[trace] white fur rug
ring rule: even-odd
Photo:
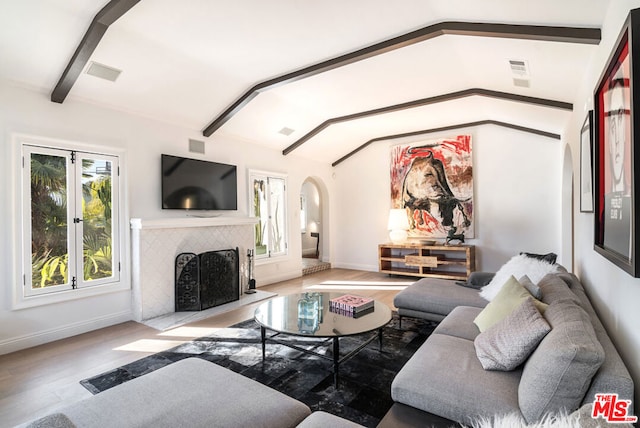
[[[481,418],[466,427],[471,428],[602,428],[606,427],[627,428],[632,428],[632,424],[611,424],[601,418],[593,419],[591,416],[592,404],[586,404],[576,411],[569,415],[566,414],[552,415],[547,416],[537,423],[529,424],[519,415],[515,414],[506,415],[489,418]]]
[[[579,421],[579,417],[577,414],[557,416],[550,416],[546,417],[540,422],[533,424],[527,424],[525,420],[520,416],[516,414],[509,414],[511,415],[496,416],[492,418],[481,418],[470,425],[471,428],[517,428],[515,427],[528,428],[581,428],[582,426]]]

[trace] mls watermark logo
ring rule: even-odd
[[[634,423],[638,420],[637,416],[629,415],[631,400],[622,400],[618,399],[618,394],[614,393],[609,394],[596,394],[592,409],[592,418],[596,419],[600,417],[604,418],[608,423]]]

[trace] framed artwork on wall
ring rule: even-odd
[[[471,135],[458,135],[452,137],[395,146],[391,146],[391,209],[406,209],[409,226],[408,237],[446,238],[449,233],[463,234],[467,238],[474,238],[473,181],[472,166]]]
[[[593,212],[593,182],[592,153],[593,145],[592,141],[593,117],[593,110],[589,110],[580,132],[580,212]]]
[[[635,89],[635,84],[640,83],[640,66],[631,58],[640,57],[640,8],[631,11],[620,34],[595,90],[594,99],[594,205],[595,215],[594,250],[602,255],[634,277],[638,277],[640,273],[636,255],[637,227],[634,216],[638,212],[639,188],[635,166],[639,165],[636,138],[636,133],[640,131],[640,104],[640,91]]]

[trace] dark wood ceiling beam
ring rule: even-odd
[[[549,138],[559,140],[561,138],[559,134],[552,133],[536,129],[499,121],[491,120],[481,120],[483,121],[478,121],[459,124],[442,127],[416,131],[374,138],[368,141],[341,158],[331,164],[334,167],[341,163],[373,143],[386,140],[397,139],[433,133],[482,125],[496,125]]]
[[[473,96],[481,96],[522,103],[526,103],[549,108],[554,108],[571,111],[574,107],[571,103],[534,97],[520,95],[478,88],[474,88],[456,92],[415,100],[408,102],[343,116],[329,119],[324,122],[283,150],[283,155],[287,155],[332,125],[339,123],[356,120],[376,115],[385,114],[424,106],[458,99]]]
[[[59,80],[51,94],[51,102],[62,103],[66,98],[96,48],[109,27],[112,24],[137,4],[141,0],[111,0],[108,4],[103,7],[95,16]]]
[[[439,23],[422,28],[325,61],[264,81],[255,85],[247,91],[209,124],[203,131],[203,135],[208,137],[221,127],[261,92],[325,72],[366,59],[415,44],[443,35],[452,35],[505,38],[558,42],[588,44],[599,44],[601,37],[601,30],[597,28],[545,26],[465,22],[450,21]]]

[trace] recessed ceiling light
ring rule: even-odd
[[[530,82],[528,79],[514,78],[513,79],[513,84],[518,87],[522,87],[529,88],[530,86]]]
[[[115,82],[119,75],[121,74],[122,70],[121,70],[91,61],[85,73],[102,79],[103,79]]]
[[[287,127],[283,127],[279,132],[281,134],[286,136],[290,136],[294,131],[295,130]]]

